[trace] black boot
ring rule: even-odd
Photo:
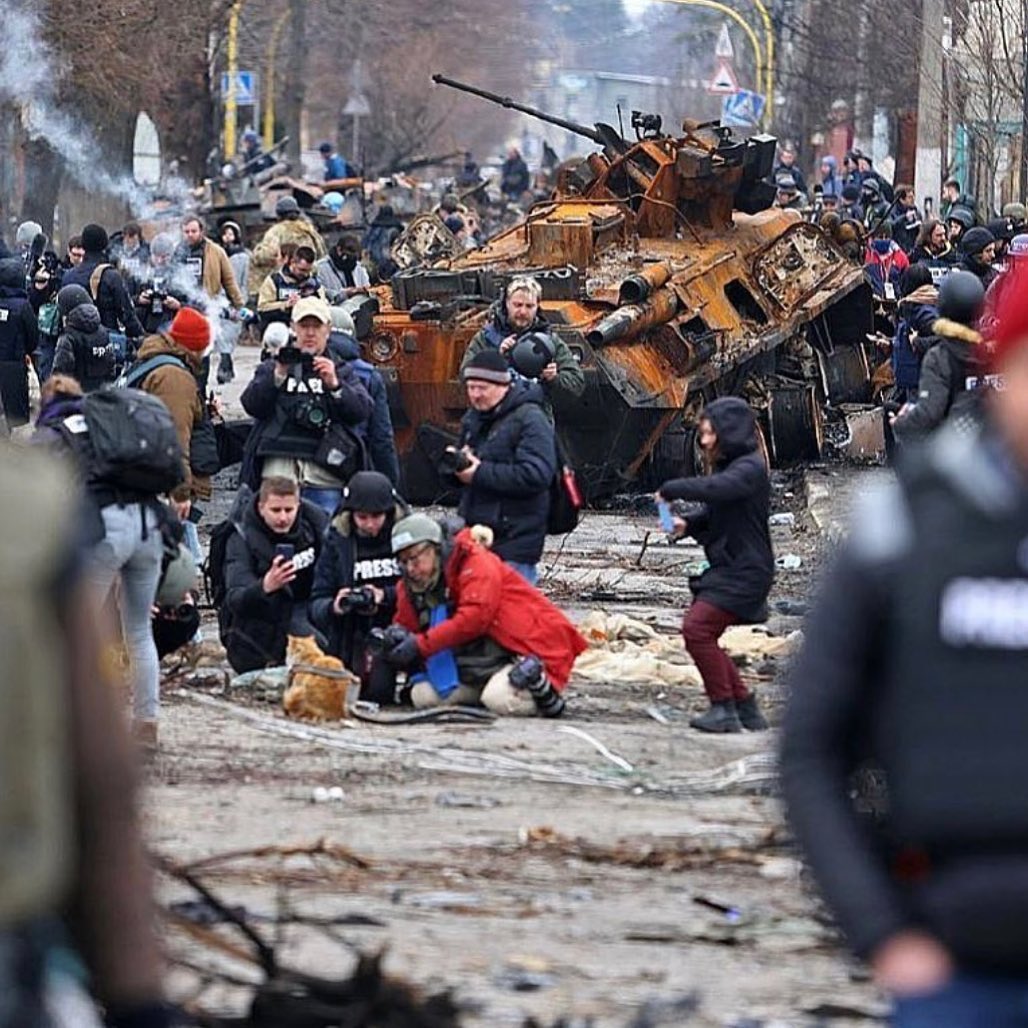
[[[760,709],[756,695],[752,693],[746,699],[735,703],[738,718],[744,729],[751,731],[763,731],[769,729],[769,724]]]
[[[712,702],[709,711],[690,720],[690,726],[698,730],[711,733],[738,733],[742,731],[742,725],[739,719],[734,701],[729,700]]]
[[[510,671],[509,679],[513,688],[527,690],[532,697],[541,716],[555,719],[563,714],[565,707],[564,698],[555,690],[546,673],[541,660],[532,654],[521,658]]]
[[[228,383],[234,380],[234,369],[232,355],[228,353],[224,353],[220,355],[217,373],[217,383],[223,385]]]

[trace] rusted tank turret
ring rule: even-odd
[[[380,310],[364,346],[389,383],[409,497],[424,500],[440,493],[435,461],[466,408],[458,372],[463,352],[509,279],[532,273],[543,287],[542,312],[580,362],[588,385],[580,398],[556,404],[557,426],[591,498],[690,470],[694,459],[693,426],[704,401],[726,392],[744,396],[759,412],[770,458],[782,462],[821,454],[823,403],[864,402],[870,393],[865,337],[871,329],[871,298],[860,267],[848,261],[827,235],[794,212],[768,208],[775,138],[761,134],[741,141],[717,123],[685,124],[681,137],[662,134],[658,118],[632,112],[638,138],[630,143],[608,125],[580,126],[436,75],[441,82],[561,125],[590,139],[601,148],[564,174],[552,201],[536,204],[521,222],[493,237],[480,249],[400,274],[378,292]]]

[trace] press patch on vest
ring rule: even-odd
[[[960,647],[968,646],[1012,650],[1028,649],[1028,579],[979,579],[959,578],[949,583],[943,591],[940,607],[940,637],[949,645]]]
[[[0,307],[0,322],[4,323],[8,321],[10,312],[9,310]]]
[[[355,581],[373,581],[386,578],[398,578],[401,573],[397,561],[393,558],[379,558],[355,561],[353,577]]]
[[[316,555],[312,547],[297,553],[296,553],[292,559],[294,570],[299,571],[311,566],[315,563]]]

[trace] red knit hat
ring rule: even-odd
[[[992,362],[994,366],[1000,364],[1015,349],[1028,344],[1028,270],[1022,261],[1016,261],[995,285],[993,290],[997,295],[985,334],[992,351]]]
[[[167,333],[174,342],[188,350],[199,353],[207,349],[211,338],[210,324],[205,316],[193,308],[182,307],[175,316]]]

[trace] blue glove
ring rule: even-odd
[[[409,631],[389,649],[383,655],[386,662],[395,667],[402,668],[408,668],[420,660],[420,654],[416,636]]]

